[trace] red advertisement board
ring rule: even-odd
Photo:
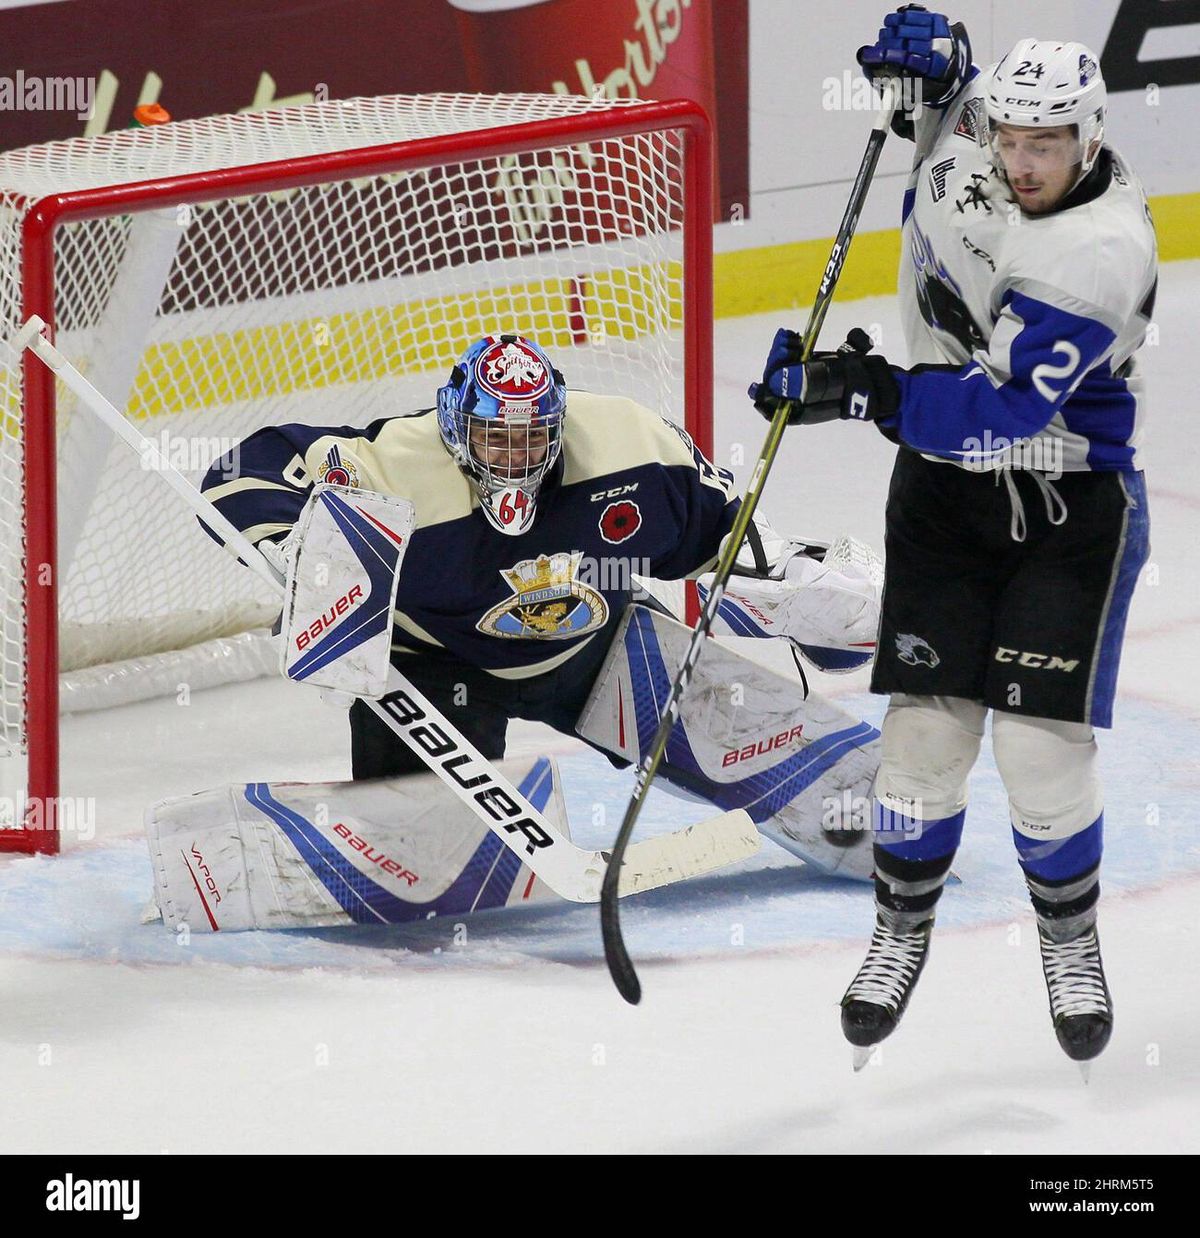
[[[748,0],[402,0],[204,0],[156,0],[72,0],[0,9],[0,149],[123,127],[139,102],[159,101],[178,119],[320,99],[382,94],[473,91],[600,92],[612,97],[695,98],[711,114],[717,134],[721,218],[748,203]]]

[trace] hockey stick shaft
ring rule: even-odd
[[[563,899],[581,902],[597,902],[605,861],[604,853],[579,847],[563,836],[393,665],[389,674],[387,697],[381,701],[361,697],[381,721],[433,771],[536,876]],[[44,337],[45,322],[31,316],[10,343],[16,352],[29,347],[82,402],[99,419],[155,470],[216,536],[282,597],[285,580],[258,549],[96,388]],[[622,894],[638,892],[713,870],[754,851],[758,838],[746,813],[729,813],[677,833],[647,841],[622,883]]]
[[[652,744],[639,766],[629,804],[613,846],[601,893],[601,924],[605,953],[611,976],[623,999],[635,1005],[641,998],[641,985],[619,929],[618,884],[621,866],[648,789],[660,768],[672,730],[679,717],[681,702],[715,618],[789,420],[792,405],[785,403],[776,411],[717,566],[710,589],[682,663],[672,682]],[[899,80],[890,76],[883,84],[882,101],[855,180],[807,323],[802,354],[806,361],[812,353],[839,278],[899,97]]]

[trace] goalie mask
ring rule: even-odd
[[[995,66],[985,84],[986,139],[996,171],[1014,188],[1062,180],[1061,174],[1073,169],[1075,173],[1062,183],[1068,193],[1092,168],[1102,146],[1106,91],[1097,56],[1081,43],[1023,39]],[[1026,194],[1018,194],[1024,204]]]
[[[508,334],[488,336],[469,347],[453,370],[448,383],[437,390],[438,426],[445,446],[475,489],[488,522],[500,532],[514,536],[526,532],[533,523],[539,491],[560,455],[566,404],[565,380],[537,345],[519,335]]]

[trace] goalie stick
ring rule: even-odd
[[[607,852],[582,848],[567,839],[394,667],[390,669],[385,700],[362,698],[372,710],[551,890],[568,901],[595,903],[612,867]],[[285,580],[252,542],[217,510],[101,392],[96,389],[42,333],[47,324],[32,315],[9,343],[18,355],[27,347],[104,423],[158,472],[216,536],[282,597]],[[748,814],[738,809],[672,833],[641,841],[624,853],[620,876],[619,895],[639,893],[723,867],[758,850],[758,834]]]
[[[632,1005],[640,1002],[641,986],[621,933],[618,903],[621,866],[646,793],[662,762],[670,734],[680,714],[680,703],[722,601],[740,548],[750,527],[762,489],[776,455],[791,412],[791,404],[784,401],[776,411],[715,572],[710,589],[682,663],[672,683],[653,742],[639,766],[629,804],[612,849],[610,865],[603,882],[600,915],[605,953],[611,976],[621,996]],[[899,98],[899,80],[890,76],[884,81],[882,102],[871,133],[803,336],[803,360],[810,358],[839,277]]]

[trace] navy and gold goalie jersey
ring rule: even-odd
[[[517,678],[544,673],[565,662],[620,613],[630,596],[632,573],[670,580],[692,576],[711,567],[739,506],[731,493],[732,475],[711,465],[684,431],[629,399],[570,391],[561,455],[539,493],[537,518],[526,533],[511,537],[492,528],[481,514],[476,493],[444,448],[433,410],[378,420],[364,429],[287,424],[258,430],[212,466],[201,485],[205,496],[253,542],[284,536],[298,518],[313,484],[325,481],[406,498],[415,505],[416,525],[402,568],[395,609],[394,650],[454,657],[502,677]]]

